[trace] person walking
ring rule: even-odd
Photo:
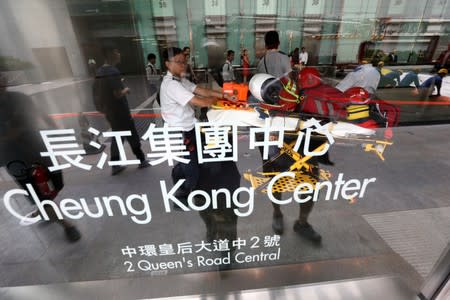
[[[235,52],[232,50],[228,50],[227,53],[227,57],[225,62],[222,67],[222,74],[223,82],[234,82],[235,80],[234,70],[232,64],[232,63],[234,59]]]
[[[288,56],[278,50],[280,42],[278,32],[274,31],[270,31],[266,33],[264,38],[267,51],[265,55],[260,61],[257,68],[259,73],[266,73],[280,79],[287,76],[291,73],[291,64]],[[309,216],[313,208],[314,201],[308,201],[303,203],[299,204],[299,213],[298,218],[294,223],[293,230],[301,236],[315,243],[320,243],[322,238],[320,234],[315,231],[308,221]],[[269,159],[263,161],[263,172],[279,172],[285,170],[289,165],[289,160],[282,155],[274,161],[271,160],[280,153],[277,147],[272,146],[269,150]],[[273,207],[272,224],[272,228],[276,234],[283,234],[284,230],[284,218],[279,204],[271,202]],[[318,164],[311,158],[312,172],[312,176],[318,176]],[[273,192],[275,199],[281,199],[283,193],[279,192]],[[257,135],[256,138],[259,142],[263,140],[263,135]],[[263,148],[259,147],[261,157],[263,154]],[[290,141],[284,141],[288,143]]]
[[[99,83],[100,92],[104,109],[103,113],[110,124],[112,131],[130,131],[131,135],[125,137],[128,141],[134,154],[140,161],[138,168],[145,168],[150,166],[142,150],[139,136],[132,118],[126,95],[130,92],[130,88],[125,86],[120,72],[116,66],[121,60],[121,55],[118,48],[114,46],[106,46],[102,48],[105,60],[104,64],[97,70],[96,79]],[[116,139],[114,138],[111,143],[111,161],[120,161],[120,155]],[[112,176],[116,175],[125,170],[126,166],[112,166]]]

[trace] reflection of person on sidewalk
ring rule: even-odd
[[[442,94],[440,94],[442,83],[443,78],[448,74],[448,70],[444,68],[443,68],[438,71],[437,75],[431,77],[426,80],[420,85],[419,90],[420,99],[425,100],[432,96],[435,86],[437,90],[437,94],[436,97],[438,97]]]
[[[46,114],[42,112],[34,105],[31,98],[21,93],[6,91],[7,82],[6,78],[0,72],[0,101],[1,105],[0,114],[0,149],[1,165],[8,165],[8,170],[18,185],[27,191],[26,184],[31,184],[40,200],[52,200],[47,196],[43,195],[40,191],[29,172],[33,166],[40,165],[49,176],[55,187],[62,188],[63,182],[62,172],[55,171],[51,173],[47,168],[53,165],[49,158],[42,157],[40,153],[46,151],[46,148],[39,133],[39,129],[55,129],[56,125],[53,120]],[[56,222],[61,225],[64,229],[66,237],[69,241],[74,242],[80,239],[81,235],[77,228],[68,221],[58,219],[51,205],[45,205],[44,209],[50,220]],[[32,218],[38,216],[40,212],[36,211],[26,217]],[[35,204],[31,197],[27,197],[33,205]],[[55,184],[57,180],[60,184]],[[56,196],[57,192],[52,195]]]
[[[195,116],[194,106],[201,107],[208,107],[215,103],[217,99],[223,97],[222,92],[207,89],[199,87],[182,76],[185,71],[187,63],[187,58],[180,48],[171,47],[163,52],[164,63],[168,71],[162,82],[160,90],[161,108],[161,113],[162,117],[168,126],[182,128],[183,132],[184,142],[189,153],[189,163],[178,163],[172,171],[172,178],[175,184],[181,178],[187,179],[178,191],[177,196],[180,200],[186,197],[197,185],[199,174],[199,170],[196,147],[195,124],[197,120]]]
[[[158,75],[159,72],[155,65],[156,61],[156,55],[153,53],[149,53],[147,56],[146,76],[149,90],[149,94],[151,98],[155,93],[159,92],[158,91],[158,85],[160,77]]]
[[[112,131],[130,131],[132,136],[126,136],[134,154],[140,161],[139,168],[144,168],[150,166],[141,148],[140,139],[130,112],[129,105],[126,96],[131,90],[124,85],[120,72],[116,66],[120,62],[121,58],[119,50],[113,46],[105,46],[103,49],[103,54],[106,62],[97,71],[96,78],[104,83],[102,85],[104,92],[105,117],[110,124]],[[115,137],[111,143],[111,161],[116,161],[120,160],[120,154]],[[112,166],[112,175],[117,175],[127,167],[123,166]]]
[[[278,32],[274,31],[270,31],[265,34],[265,43],[267,51],[265,55],[260,61],[257,68],[259,73],[266,73],[278,78],[282,78],[291,72],[291,66],[289,57],[285,54],[278,51],[279,44],[280,44]],[[299,204],[299,218],[295,221],[293,229],[300,235],[314,242],[321,242],[321,237],[308,222],[308,218],[313,208],[314,202],[310,201],[306,201],[308,202]],[[276,172],[285,171],[288,165],[279,162],[278,160],[273,162],[270,159],[278,155],[279,155],[279,149],[272,145],[269,150],[270,156],[268,160],[263,160],[263,172]],[[284,233],[284,227],[283,214],[280,205],[272,202],[273,212],[272,227],[275,233],[280,234]],[[276,199],[281,199],[283,193],[279,192],[274,192],[273,194]],[[256,135],[256,140],[260,141],[264,140],[262,134]],[[262,156],[263,147],[259,147]]]
[[[238,218],[234,211],[237,207],[235,206],[233,201],[230,201],[232,207],[227,207],[227,201],[225,193],[217,193],[216,195],[218,202],[217,209],[210,206],[205,210],[200,211],[200,216],[204,222],[206,227],[206,241],[213,243],[214,240],[227,240],[231,255],[234,251],[232,241],[237,239],[237,222]],[[235,162],[231,161],[225,161],[221,162],[211,162],[201,165],[197,189],[204,191],[212,198],[212,190],[216,190],[225,189],[229,191],[231,195],[240,187],[240,181],[241,177]],[[196,201],[196,205],[200,206],[204,205],[204,197],[199,197]],[[222,270],[231,266],[221,265]],[[228,252],[222,252],[224,256]]]
[[[151,80],[151,76],[156,75],[158,75],[158,71],[155,65],[156,61],[156,55],[152,53],[149,53],[147,56],[147,61],[146,72],[147,80],[149,81]]]
[[[308,52],[306,52],[306,48],[302,46],[301,51],[299,55],[299,62],[301,66],[306,66],[308,62]]]

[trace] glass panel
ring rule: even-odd
[[[232,270],[253,272],[254,286],[242,281],[236,290],[359,278],[378,275],[399,277],[412,290],[417,291],[448,244],[450,235],[448,136],[450,116],[450,20],[450,1],[355,0],[256,0],[252,1],[196,0],[57,0],[6,0],[0,2],[0,122],[0,167],[1,215],[0,287],[27,285],[163,276]],[[271,283],[264,274],[296,270],[301,274],[292,279],[277,275]],[[148,297],[184,295],[183,288],[156,292]],[[215,284],[208,284],[208,292],[215,292]]]

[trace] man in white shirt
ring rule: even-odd
[[[158,73],[158,72],[155,65],[156,61],[156,55],[152,53],[149,53],[147,57],[147,61],[148,61],[146,68],[146,70],[147,80],[151,81],[151,76],[153,75],[157,75]]]
[[[299,61],[300,65],[305,66],[307,65],[308,59],[308,53],[306,51],[305,47],[303,47],[302,46],[301,51],[299,55]]]
[[[160,76],[158,76],[158,70],[155,65],[156,61],[156,55],[152,53],[149,53],[147,57],[147,61],[148,61],[146,68],[146,75],[148,84],[148,88],[150,97],[151,97],[156,93],[158,92],[158,89],[160,81]],[[157,100],[159,104],[159,99],[157,99]]]
[[[161,110],[162,117],[168,126],[181,128],[183,132],[184,142],[189,153],[189,164],[180,163],[175,166],[172,172],[172,178],[175,184],[181,178],[187,179],[175,195],[183,202],[190,192],[196,187],[199,175],[199,170],[197,157],[195,132],[194,128],[197,121],[195,115],[194,106],[201,107],[209,107],[217,101],[217,97],[222,99],[223,95],[221,91],[216,91],[199,87],[182,76],[185,71],[187,63],[186,57],[181,49],[173,47],[163,51],[164,64],[167,68],[167,74],[163,79],[160,90]]]
[[[234,59],[235,52],[232,50],[228,50],[227,53],[227,57],[226,61],[222,67],[222,74],[223,82],[230,82],[235,81],[235,77],[233,68],[232,63],[232,62]]]

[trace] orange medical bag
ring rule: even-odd
[[[248,93],[249,89],[248,84],[241,83],[225,82],[223,84],[223,93],[226,94],[233,96],[233,95],[236,96],[237,100],[246,102],[248,97]]]

